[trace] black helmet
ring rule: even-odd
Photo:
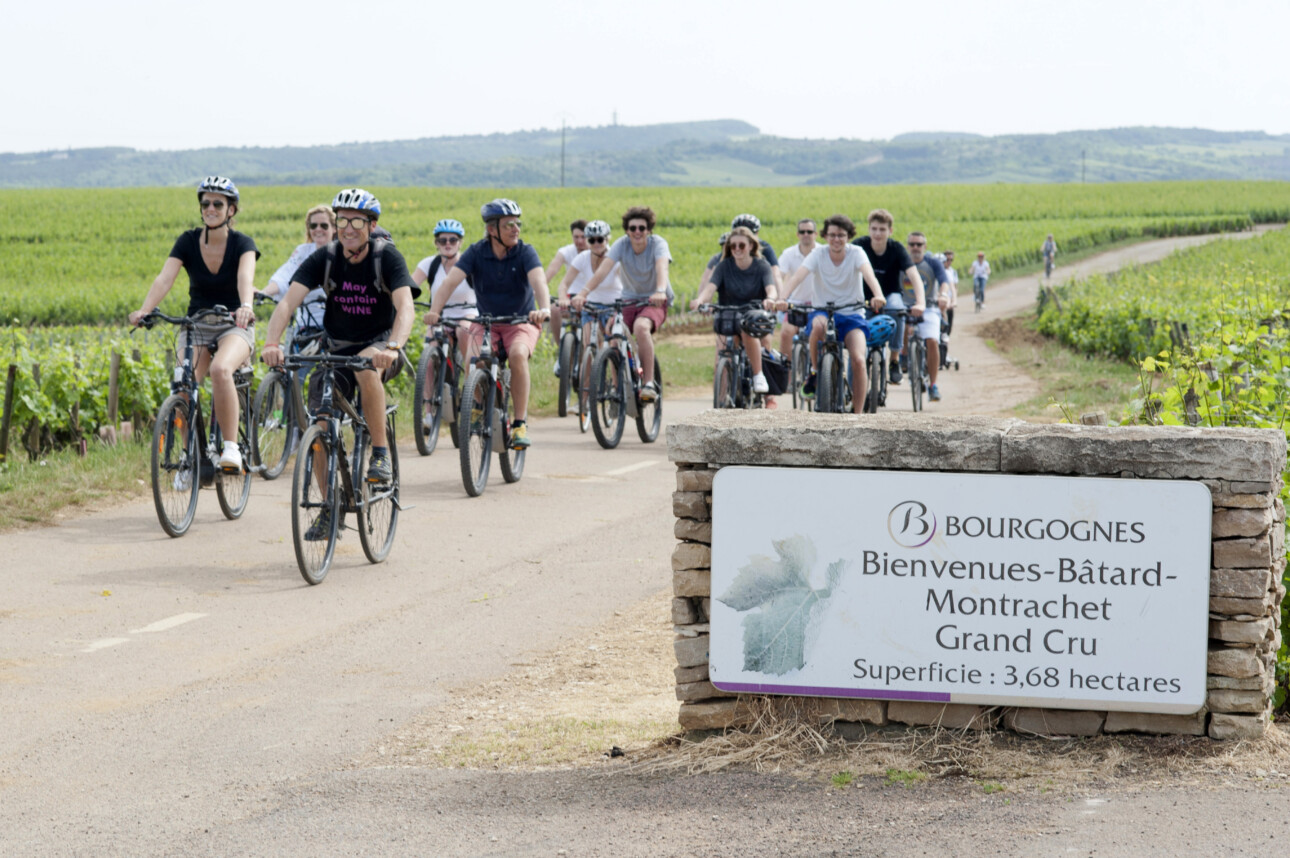
[[[508,216],[522,216],[522,211],[519,205],[511,199],[497,198],[483,205],[480,211],[481,219],[486,223]]]
[[[741,315],[740,322],[742,330],[749,335],[758,338],[770,335],[775,329],[775,320],[769,313],[763,310],[750,310]]]

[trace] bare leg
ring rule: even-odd
[[[853,413],[863,413],[865,398],[867,391],[867,371],[866,367],[867,343],[863,332],[857,329],[849,332],[844,341],[850,362],[851,388],[853,404]]]
[[[510,388],[515,420],[526,420],[530,389],[530,375],[529,358],[531,353],[527,344],[517,341],[512,342],[508,352],[508,358],[511,374]]]
[[[645,383],[653,382],[654,345],[652,336],[653,324],[651,320],[642,316],[636,319],[633,326],[633,333],[636,339],[638,356],[641,364],[642,378]]]

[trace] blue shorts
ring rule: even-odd
[[[846,336],[853,330],[860,330],[867,341],[869,337],[868,321],[860,315],[837,314],[834,315],[835,325],[839,342],[845,343]],[[813,327],[816,318],[823,318],[827,320],[827,313],[820,311],[811,312],[807,327]]]

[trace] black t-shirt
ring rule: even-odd
[[[711,257],[708,262],[706,268],[708,270],[714,269],[720,262],[722,258],[722,252],[718,252]]]
[[[718,305],[733,305],[746,303],[766,298],[765,286],[775,283],[770,264],[764,259],[753,259],[749,268],[741,270],[732,257],[719,262],[711,276],[710,282],[717,286]]]
[[[761,257],[772,267],[776,267],[778,263],[776,252],[769,242],[759,239],[761,250]]]
[[[410,288],[415,299],[421,292],[412,279],[401,253],[388,241],[381,251],[381,273],[386,289],[379,289],[376,284],[375,257],[371,251],[356,265],[345,259],[344,250],[337,245],[330,275],[331,284],[326,300],[323,327],[332,339],[356,342],[374,342],[392,327],[396,313],[391,295],[395,289]],[[312,289],[323,286],[322,280],[327,261],[329,245],[318,249],[302,262],[291,280]]]
[[[237,278],[239,263],[243,253],[254,252],[257,259],[261,256],[253,240],[247,235],[230,229],[222,262],[218,271],[211,273],[201,254],[201,242],[205,228],[196,228],[181,234],[174,244],[169,256],[180,260],[188,274],[190,285],[190,300],[187,311],[188,315],[222,305],[231,312],[239,308],[242,302],[237,289]]]
[[[866,235],[856,239],[851,243],[864,249],[885,297],[902,291],[902,274],[914,264],[903,244],[893,239],[888,239],[886,249],[880,257],[873,252],[871,238]],[[865,299],[872,298],[871,290],[866,283],[865,288]]]

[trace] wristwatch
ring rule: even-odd
[[[398,342],[391,340],[386,343],[386,348],[397,351],[401,348]]]

